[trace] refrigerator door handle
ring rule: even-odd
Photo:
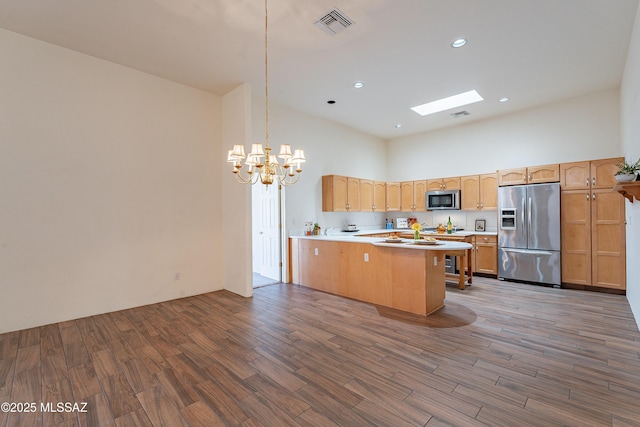
[[[528,208],[527,217],[528,215],[527,222],[528,220],[527,226],[528,236],[531,236],[532,234],[531,229],[532,219],[531,214],[532,216],[532,197],[529,197],[528,200]]]
[[[504,251],[505,252],[522,253],[529,254],[541,255],[550,256],[554,254],[555,252],[539,250],[527,250],[521,249],[507,248],[501,247],[500,249]]]

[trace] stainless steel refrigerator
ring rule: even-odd
[[[510,186],[498,188],[498,278],[557,285],[561,284],[560,252],[560,188],[559,183]]]

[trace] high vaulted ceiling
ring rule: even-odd
[[[447,127],[565,99],[619,87],[639,0],[342,0],[269,0],[269,102],[319,116],[382,138],[390,138]],[[257,96],[264,95],[264,4],[262,0],[0,0],[0,27],[165,78],[222,95],[243,82],[251,84]],[[485,101],[421,118],[409,107],[476,88]],[[339,34],[328,35],[313,24],[335,6],[355,23]],[[455,50],[449,45],[460,36],[469,39],[466,46]],[[470,115],[454,118],[450,114],[465,109]],[[357,91],[351,84],[360,80],[366,85]],[[509,102],[499,103],[500,97],[511,97]]]

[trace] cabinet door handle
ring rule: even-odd
[[[490,239],[488,237],[484,237],[483,240],[487,241]]]
[[[531,181],[531,174],[528,175],[528,180]]]
[[[483,208],[483,204],[481,201],[480,206],[481,210]]]
[[[586,185],[585,183],[586,187],[589,187],[589,180],[587,177],[586,181]]]
[[[596,178],[594,177],[592,177],[592,186],[595,186],[596,184]]]
[[[596,200],[596,195],[597,194],[593,193],[592,198],[592,200]]]

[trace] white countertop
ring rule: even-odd
[[[365,235],[375,234],[398,233],[413,233],[413,230],[409,229],[371,229],[367,230],[361,230],[357,232],[350,232],[338,231],[334,233],[330,233],[329,236],[342,235],[360,236]],[[442,236],[461,236],[463,237],[475,235],[491,235],[496,236],[498,232],[494,231],[483,231],[485,232],[465,230],[463,231],[458,231],[451,234],[445,234]],[[439,236],[439,234],[435,231],[427,231],[424,229],[420,231],[421,235]]]
[[[290,238],[328,241],[332,241],[356,243],[368,243],[379,246],[409,249],[446,251],[471,249],[472,245],[468,243],[449,241],[438,241],[438,244],[430,245],[415,244],[412,239],[400,239],[401,243],[387,243],[385,238],[377,237],[366,237],[358,236],[358,233],[342,233],[316,236],[292,236]],[[361,234],[372,234],[370,230]],[[385,230],[380,232],[395,231],[400,230]]]

